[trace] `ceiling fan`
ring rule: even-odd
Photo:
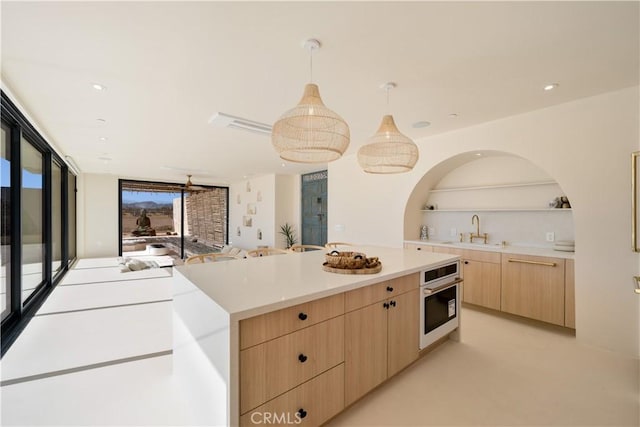
[[[188,177],[187,181],[184,186],[184,190],[188,192],[196,192],[205,191],[208,190],[204,187],[199,186],[195,185],[191,182],[191,179],[192,175],[188,174],[187,177]]]

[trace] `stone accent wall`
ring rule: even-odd
[[[228,241],[227,231],[228,211],[227,213],[228,188],[214,188],[214,189],[198,192],[193,192],[186,197],[186,211],[187,221],[189,225],[190,236],[195,237],[201,242],[210,245],[223,245]]]

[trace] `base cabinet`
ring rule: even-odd
[[[388,357],[387,372],[387,377],[391,377],[416,360],[418,356],[419,344],[419,310],[419,289],[416,289],[400,295],[390,300],[390,304],[394,303],[388,310],[388,319],[387,353]]]
[[[501,309],[506,312],[546,322],[564,326],[565,322],[565,264],[564,259],[522,255],[505,255],[502,259],[502,288]]]
[[[434,247],[434,252],[439,252],[452,254],[461,256],[461,276],[464,280],[461,287],[462,291],[462,301],[466,303],[477,305],[497,310],[501,310],[501,254],[496,252],[474,250],[446,247]]]
[[[433,252],[433,247],[429,245],[410,243],[405,243],[404,246],[407,249],[411,249],[421,251],[429,252]]]
[[[382,301],[363,308],[345,314],[345,406],[353,403],[369,391],[387,379],[387,340],[388,334],[387,323],[387,311],[382,305]]]
[[[501,265],[497,263],[484,262],[471,260],[464,260],[462,264],[464,281],[463,302],[477,305],[497,310],[501,309]]]
[[[417,359],[419,343],[419,306],[418,275],[412,275],[389,282],[388,288],[395,290],[404,288],[405,284],[411,282],[413,289],[353,310],[345,314],[345,405],[349,405]],[[347,307],[358,306],[352,302],[361,298],[356,289],[351,296],[348,292],[345,299]]]
[[[291,425],[314,426],[320,425],[344,409],[344,364],[339,365],[282,395],[243,415],[240,419],[240,426],[271,425]]]

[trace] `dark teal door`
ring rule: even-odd
[[[327,242],[327,171],[322,171],[313,173],[302,175],[301,193],[302,219],[301,244],[317,245],[324,246]]]

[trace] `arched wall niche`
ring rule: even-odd
[[[554,243],[547,241],[547,232],[553,232],[555,240],[575,240],[572,210],[549,209],[548,203],[556,197],[563,196],[570,198],[555,179],[528,159],[503,151],[474,151],[458,154],[439,163],[428,171],[415,186],[408,199],[404,215],[404,240],[418,240],[422,225],[429,226],[431,240],[459,240],[461,232],[466,242],[469,233],[475,229],[470,220],[475,213],[481,217],[481,232],[489,232],[489,243],[496,244],[505,241],[511,244],[526,246],[551,247]],[[434,211],[424,210],[425,204],[437,207]],[[440,191],[444,189],[453,191]]]

